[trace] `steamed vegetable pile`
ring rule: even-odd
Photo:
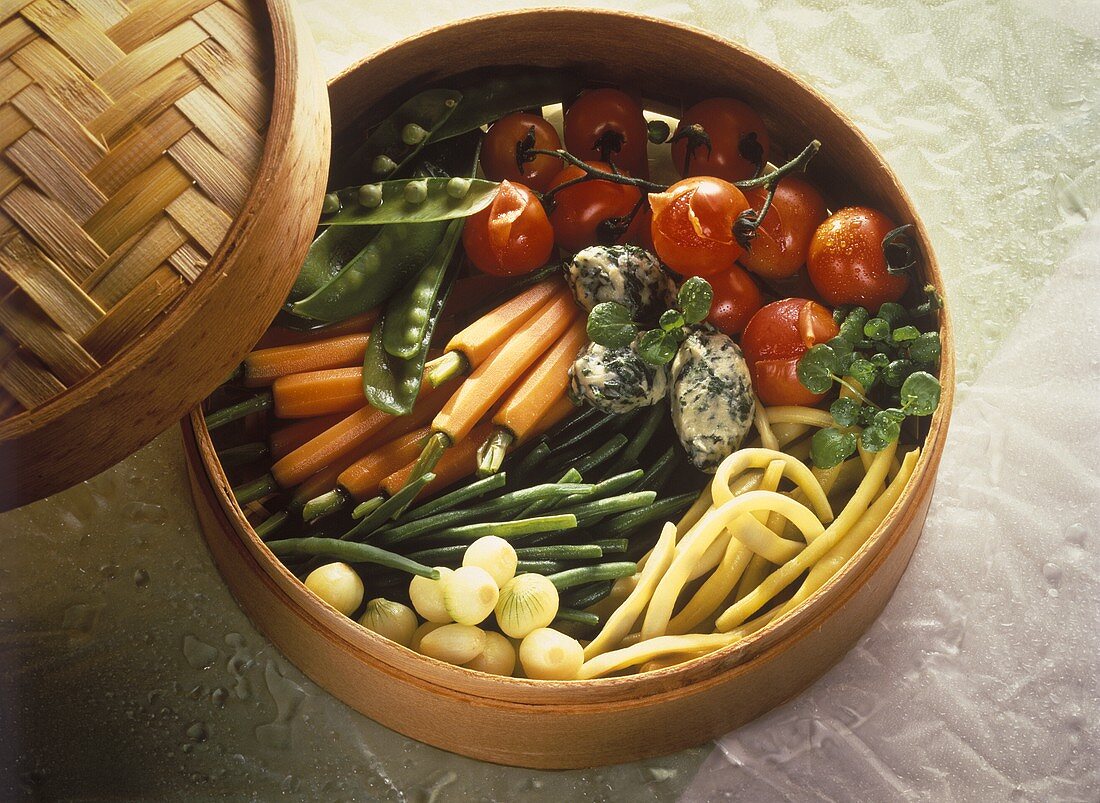
[[[257,347],[209,402],[206,420],[238,503],[270,550],[332,608],[398,645],[475,671],[548,680],[589,679],[674,665],[731,645],[793,610],[834,576],[886,520],[914,471],[927,420],[939,404],[938,294],[912,281],[922,259],[911,229],[868,207],[831,208],[806,173],[821,144],[812,140],[785,161],[756,111],[736,98],[709,98],[690,107],[678,122],[644,110],[634,94],[611,87],[588,88],[570,73],[531,70],[507,79],[472,77],[406,98],[336,160],[345,186],[326,195],[317,236],[282,312]]]

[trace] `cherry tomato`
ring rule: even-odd
[[[541,203],[528,188],[521,184],[504,181],[489,206],[468,218],[463,231],[463,245],[468,258],[480,270],[491,275],[506,276],[527,273],[545,264],[553,251],[554,233]]]
[[[544,155],[535,156],[533,160],[523,164],[522,171],[517,162],[516,148],[534,129],[534,148],[552,150],[561,148],[560,139],[554,127],[541,116],[517,112],[503,117],[492,125],[482,141],[481,162],[486,177],[494,181],[507,180],[516,183],[521,183],[540,192],[545,191],[553,178],[562,168],[563,163],[560,158]]]
[[[606,232],[601,232],[601,224],[606,220],[629,216],[641,198],[641,191],[634,186],[598,179],[590,179],[554,193],[550,220],[558,246],[567,252],[574,253],[594,244],[609,244]],[[585,170],[571,164],[550,181],[550,190],[564,183],[585,176]],[[612,242],[625,242],[636,229],[636,224],[616,238]],[[610,165],[600,162],[587,162],[593,167],[610,172]]]
[[[745,267],[756,274],[773,279],[787,278],[793,275],[805,264],[811,241],[817,228],[827,217],[826,205],[821,195],[810,183],[798,176],[787,176],[779,181],[770,207],[745,253],[739,260]],[[768,192],[764,187],[746,190],[745,195],[754,209],[760,211],[765,201]]]
[[[713,98],[703,101],[688,109],[681,120],[673,137],[672,150],[673,162],[684,176],[713,176],[732,182],[751,178],[761,171],[768,160],[770,141],[762,119],[749,105],[732,98]],[[695,133],[698,129],[692,126],[700,127],[709,141],[709,145]]]
[[[647,126],[640,104],[628,94],[618,89],[603,88],[585,91],[566,109],[564,120],[564,137],[567,150],[582,159],[610,162],[634,176],[644,178],[648,177]]]
[[[709,177],[683,179],[663,193],[650,193],[649,200],[653,213],[651,232],[657,254],[671,269],[684,276],[709,276],[730,269],[744,250],[734,237],[733,228],[739,215],[750,207],[741,190],[726,181]]]
[[[759,288],[746,271],[735,265],[726,270],[707,277],[713,291],[713,302],[707,320],[720,331],[731,336],[740,334],[750,319],[763,306],[763,298]]]
[[[836,212],[817,228],[811,242],[807,262],[809,276],[821,297],[830,304],[856,304],[864,306],[874,312],[884,303],[898,301],[907,289],[909,280],[907,276],[888,273],[882,242],[885,235],[896,227],[892,220],[878,211],[864,207],[847,207]]]
[[[748,364],[755,392],[765,405],[812,405],[822,400],[826,394],[813,394],[798,380],[796,372],[798,360],[813,345],[830,340],[838,334],[839,330],[828,308],[804,298],[787,298],[764,306],[748,321],[741,338],[741,346]]]

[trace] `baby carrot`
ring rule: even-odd
[[[392,474],[410,464],[418,455],[425,439],[430,433],[430,428],[424,427],[396,438],[380,448],[373,451],[351,465],[338,476],[338,484],[359,502],[378,493],[382,481]]]
[[[272,384],[279,377],[306,372],[358,366],[362,364],[369,336],[364,333],[355,333],[299,344],[280,346],[254,350],[242,362],[244,384],[249,387],[258,387]]]
[[[379,309],[376,308],[349,318],[341,322],[306,330],[296,330],[274,325],[269,328],[257,345],[258,348],[267,348],[311,342],[348,334],[360,334],[369,332],[379,316]]]
[[[345,417],[341,413],[298,420],[274,430],[269,436],[270,455],[274,461],[283,457],[341,421]]]
[[[362,367],[332,369],[294,374],[277,378],[272,385],[275,414],[282,418],[302,418],[356,410],[366,403],[362,385]]]
[[[549,300],[561,291],[562,285],[559,280],[550,280],[536,284],[487,313],[453,336],[447,344],[444,355],[433,361],[429,366],[427,377],[431,384],[438,385],[449,378],[476,368],[541,310]]]
[[[476,453],[478,447],[491,432],[491,424],[487,422],[473,429],[468,438],[457,442],[445,452],[432,471],[435,475],[434,480],[423,490],[426,495],[450,485],[464,477],[472,475],[476,468]],[[410,479],[416,465],[414,461],[381,481],[381,488],[391,496],[401,489]]]

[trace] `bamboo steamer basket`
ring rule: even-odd
[[[324,87],[308,35],[288,0],[251,4],[245,0],[13,0],[0,6],[0,301],[0,510],[47,495],[103,470],[153,439],[217,386],[261,334],[291,286],[319,209],[328,157],[329,119]]]
[[[942,396],[914,475],[894,511],[845,568],[800,607],[732,647],[675,667],[643,674],[590,681],[550,682],[489,676],[438,662],[384,640],[316,599],[263,545],[237,506],[198,409],[183,423],[193,494],[212,555],[238,601],[259,628],[309,677],[351,706],[396,731],[444,749],[491,762],[535,768],[582,768],[663,754],[700,743],[743,724],[796,695],[837,662],[882,611],[906,567],[924,524],[946,435],[955,384],[950,324],[943,314]],[[814,136],[824,143],[809,172],[835,204],[858,199],[914,224],[923,254],[922,279],[943,289],[926,231],[905,192],[875,149],[838,110],[796,77],[751,52],[703,32],[656,19],[611,12],[556,9],[491,15],[440,27],[383,50],[336,77],[329,86],[337,153],[360,136],[365,124],[425,84],[475,67],[522,65],[577,68],[591,78],[643,89],[649,104],[673,109],[709,96],[729,94],[745,99],[762,113],[781,152],[794,153]],[[643,56],[637,44],[652,43]]]

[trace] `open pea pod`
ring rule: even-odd
[[[577,75],[563,70],[531,68],[518,72],[508,71],[507,77],[488,76],[473,82],[461,93],[462,97],[452,114],[432,132],[432,141],[439,141],[459,135],[493,122],[512,112],[562,102],[579,92],[581,83]]]
[[[377,229],[325,228],[314,240],[310,247],[305,260],[289,296],[291,302],[298,301],[311,295],[319,290],[335,277],[356,255],[365,248],[377,232]]]
[[[378,306],[407,281],[410,276],[427,262],[441,242],[448,227],[446,220],[437,222],[392,224],[380,229],[368,245],[353,258],[326,284],[306,298],[288,305],[287,310],[294,315],[324,322],[339,321]]]
[[[364,358],[363,381],[365,395],[369,403],[377,409],[393,415],[405,415],[411,412],[420,391],[424,367],[432,335],[452,285],[455,271],[448,270],[461,233],[463,220],[451,222],[445,238],[417,280],[417,286],[423,290],[415,304],[408,300],[419,294],[410,293],[390,304],[372,331]],[[420,336],[408,358],[396,357],[386,351],[386,327],[401,333],[400,342],[405,343],[418,331]],[[422,325],[407,314],[415,307],[424,311]],[[432,299],[427,307],[422,304],[430,294]]]
[[[455,112],[462,97],[460,92],[449,89],[431,89],[418,93],[403,103],[372,130],[366,141],[352,156],[365,174],[380,179],[392,176],[412,159],[432,137],[437,129]]]
[[[462,218],[476,213],[491,203],[499,184],[488,180],[440,177],[385,181],[369,186],[375,189],[374,206],[366,206],[360,203],[361,187],[350,187],[337,192],[342,206],[338,211],[322,220],[323,225],[334,227],[430,222]]]

